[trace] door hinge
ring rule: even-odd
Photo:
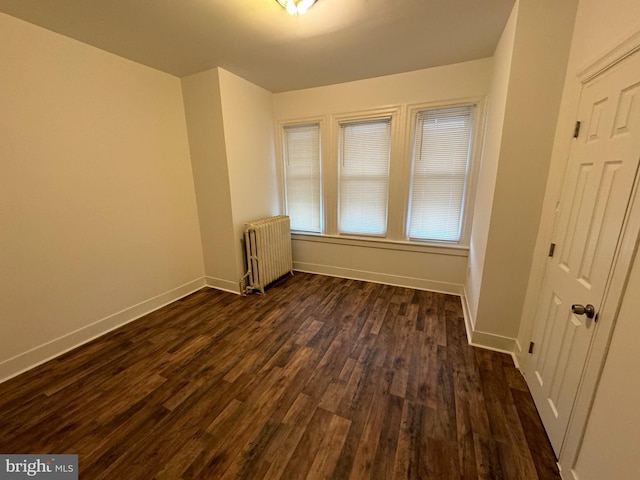
[[[578,138],[580,131],[581,123],[580,121],[576,121],[574,129],[573,138]]]
[[[534,342],[530,342],[528,352],[530,354],[532,354],[534,349],[534,344],[535,346]]]
[[[549,257],[553,257],[554,255],[555,248],[556,244],[551,242],[548,254]]]

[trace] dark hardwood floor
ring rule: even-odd
[[[524,381],[508,355],[474,348],[467,345],[459,297],[363,282],[297,273],[268,289],[266,295],[242,296],[204,289],[0,385],[0,453],[77,453],[81,479],[307,479],[559,479],[553,454]]]

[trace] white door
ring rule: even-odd
[[[560,452],[597,321],[597,313],[602,304],[640,160],[640,53],[636,53],[583,85],[578,115],[581,125],[579,136],[573,141],[554,234],[555,251],[547,266],[541,292],[533,335],[533,351],[524,373],[556,455]]]

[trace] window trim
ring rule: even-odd
[[[392,184],[394,167],[394,162],[402,161],[403,143],[400,135],[402,123],[402,109],[400,105],[357,111],[339,113],[330,116],[331,129],[330,136],[331,142],[330,159],[326,159],[330,166],[331,190],[332,197],[328,197],[332,202],[331,207],[327,206],[327,228],[323,235],[356,238],[365,238],[388,239],[396,237],[391,229],[390,221],[393,216],[391,208],[393,195]],[[383,120],[389,119],[391,132],[391,142],[389,168],[389,183],[387,205],[387,226],[385,235],[376,235],[341,233],[338,227],[339,203],[339,144],[341,124]]]
[[[338,223],[337,227],[340,235],[370,236],[384,238],[387,236],[389,217],[389,203],[390,195],[389,182],[391,167],[392,135],[391,131],[392,127],[392,117],[380,117],[380,118],[352,121],[340,121],[338,131],[339,131],[338,140],[338,174],[337,178],[338,192]],[[368,125],[372,124],[381,125],[385,125],[385,133],[388,132],[388,138],[385,134],[385,139],[388,139],[388,157],[386,160],[386,173],[381,171],[379,175],[374,176],[368,176],[367,180],[386,182],[386,197],[384,203],[384,232],[378,233],[351,232],[347,231],[341,230],[341,213],[344,211],[342,207],[344,180],[350,177],[345,171],[347,169],[345,160],[346,140],[347,129],[351,126]]]
[[[279,181],[279,191],[280,211],[288,215],[285,155],[285,128],[313,124],[318,124],[320,137],[320,223],[321,235],[324,229],[325,191],[325,169],[323,161],[328,143],[326,132],[326,116],[312,116],[285,120],[277,123],[275,148],[277,177]],[[298,233],[314,233],[312,232],[295,232]]]
[[[383,249],[385,244],[392,249],[411,251],[429,251],[433,249],[439,253],[446,251],[468,251],[474,212],[474,205],[485,130],[486,99],[483,95],[425,102],[393,105],[378,108],[292,118],[277,122],[276,144],[275,149],[280,188],[281,211],[286,212],[286,181],[284,168],[283,127],[314,123],[320,124],[321,146],[321,216],[322,230],[320,234],[305,232],[292,232],[293,239],[337,244],[354,245],[362,242]],[[470,164],[464,204],[464,216],[459,242],[408,239],[407,233],[414,140],[417,113],[425,110],[451,107],[476,104],[476,113],[470,158]],[[391,158],[390,163],[387,231],[386,237],[346,234],[339,234],[337,227],[338,203],[338,143],[340,123],[345,122],[380,118],[391,117]]]
[[[390,250],[407,251],[442,255],[461,256],[468,256],[469,247],[455,244],[432,244],[425,242],[392,240],[378,237],[367,236],[367,237],[358,236],[334,235],[292,232],[292,239],[300,241],[353,246]]]
[[[292,128],[310,126],[318,126],[318,131],[319,141],[318,145],[319,149],[319,184],[319,224],[320,232],[308,231],[301,231],[301,233],[322,233],[323,229],[323,206],[324,202],[323,193],[323,135],[322,126],[319,121],[289,124],[282,125],[280,129],[281,135],[281,139],[280,143],[281,149],[281,153],[280,157],[282,161],[280,162],[282,170],[283,186],[283,211],[289,214],[288,201],[287,174],[287,158],[285,154],[286,150],[285,140],[287,128]]]
[[[479,167],[481,162],[482,146],[484,139],[485,115],[485,97],[468,97],[441,101],[418,103],[407,105],[407,125],[405,141],[405,150],[407,154],[408,169],[404,173],[404,179],[406,187],[404,193],[403,239],[411,243],[435,245],[469,246],[471,229],[473,221],[475,197],[476,196]],[[426,110],[452,108],[475,104],[475,116],[466,186],[464,194],[463,215],[460,238],[457,242],[451,241],[444,241],[409,239],[408,234],[410,201],[415,140],[418,114]]]

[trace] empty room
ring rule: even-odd
[[[635,0],[449,0],[154,0],[0,0],[0,478],[239,479],[627,480],[640,478],[640,378],[634,371],[639,362],[640,242],[640,3]]]

